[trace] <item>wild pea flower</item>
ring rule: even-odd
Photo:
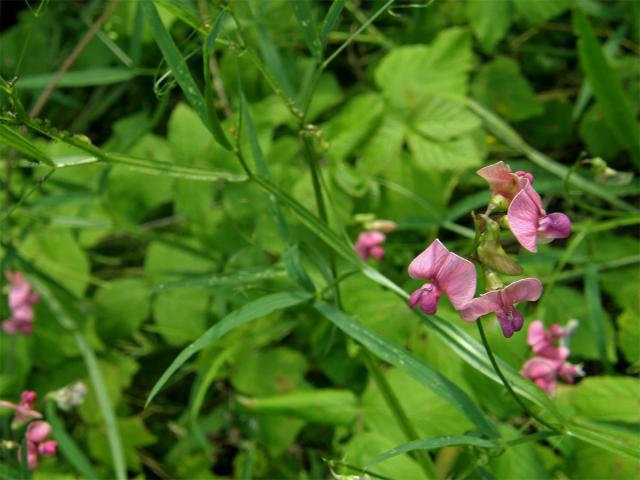
[[[11,284],[8,297],[8,301],[11,312],[11,317],[2,323],[3,329],[9,334],[15,334],[19,332],[26,335],[31,334],[33,330],[33,326],[34,314],[32,305],[39,301],[39,295],[31,290],[31,286],[26,280],[21,272],[7,272],[6,275]]]
[[[479,169],[476,173],[483,178],[489,183],[493,196],[499,195],[510,201],[519,193],[523,185],[523,180],[528,180],[531,185],[533,182],[533,174],[522,171],[513,172],[509,166],[500,161],[494,164]]]
[[[385,242],[386,237],[384,233],[377,231],[366,231],[359,234],[355,247],[356,252],[363,260],[367,261],[371,255],[378,261],[381,260],[384,254],[384,250],[380,245]]]
[[[524,321],[521,313],[515,308],[515,304],[524,301],[536,301],[540,298],[543,289],[540,281],[536,278],[527,278],[511,283],[507,287],[488,292],[470,301],[462,307],[460,314],[465,321],[475,321],[477,318],[493,312],[496,314],[505,337],[510,338],[514,332],[521,330]]]
[[[558,377],[569,383],[573,383],[576,377],[584,374],[580,365],[574,365],[566,361],[570,352],[564,341],[572,332],[574,327],[570,324],[567,329],[553,323],[547,331],[541,321],[533,321],[529,327],[527,341],[536,355],[525,363],[521,371],[523,375],[530,379],[548,393],[554,393]]]
[[[4,400],[0,400],[0,407],[15,410],[14,418],[12,422],[12,428],[16,429],[30,420],[42,418],[42,414],[33,409],[37,395],[34,391],[23,391],[21,395],[21,399],[19,404],[15,404]]]
[[[429,315],[436,314],[437,304],[441,293],[445,293],[455,308],[460,309],[472,299],[476,288],[476,273],[475,268],[471,262],[449,251],[437,238],[432,244],[414,259],[408,267],[408,273],[412,278],[429,280],[425,284],[411,294],[408,304],[413,309],[417,304],[422,311]]]
[[[527,250],[531,252],[537,252],[537,243],[548,243],[557,238],[566,238],[571,234],[572,226],[569,217],[562,213],[555,213],[547,214],[543,208],[539,194],[533,189],[530,183],[526,182],[521,190],[513,199],[508,207],[507,218],[510,229],[520,244]]]
[[[55,456],[57,452],[57,441],[53,440],[46,440],[51,435],[52,431],[50,424],[44,421],[34,421],[27,428],[26,434],[27,452],[27,463],[30,470],[37,468],[38,462],[40,456]],[[22,461],[22,453],[19,448],[18,455],[18,460]]]

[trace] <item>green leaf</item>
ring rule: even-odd
[[[329,320],[351,337],[360,343],[378,357],[402,370],[410,376],[458,409],[482,431],[491,436],[496,436],[495,427],[475,403],[458,387],[438,372],[432,369],[407,352],[395,346],[376,334],[358,324],[342,312],[325,303],[316,301],[313,306]]]
[[[406,140],[416,166],[426,172],[430,172],[448,170],[461,170],[467,168],[479,166],[481,162],[481,155],[473,138],[466,136],[444,141],[429,139],[422,135],[409,131],[406,135]]]
[[[155,384],[146,401],[145,406],[149,404],[169,379],[190,357],[230,331],[240,326],[277,310],[297,305],[309,299],[311,294],[303,292],[284,292],[265,296],[244,305],[231,313],[208,330],[197,340],[184,349],[174,360]]]
[[[83,70],[68,71],[61,77],[57,83],[57,88],[74,87],[79,88],[92,86],[107,85],[129,81],[139,73],[134,70],[127,68],[114,67],[112,68],[91,68]],[[51,73],[46,74],[30,75],[19,78],[15,86],[22,89],[41,89],[50,84],[55,74]]]
[[[609,126],[618,142],[629,152],[636,166],[640,166],[640,129],[630,103],[623,90],[621,85],[603,52],[584,13],[576,9],[573,14],[573,20],[574,30],[579,37],[578,50],[581,65],[585,72],[592,88],[595,97]]]
[[[245,354],[239,355],[235,362],[233,372],[230,378],[234,388],[245,395],[258,396],[264,396],[284,394],[308,386],[303,377],[308,368],[307,358],[301,352],[285,347],[279,347],[262,350],[255,348]]]
[[[573,423],[568,426],[567,432],[569,435],[606,450],[617,455],[630,459],[637,463],[640,462],[640,448],[635,444],[630,445],[626,442],[610,435],[597,430],[591,426],[584,426]]]
[[[619,330],[618,335],[618,343],[627,361],[631,363],[633,367],[640,368],[640,316],[636,308],[627,308],[617,317],[617,322]]]
[[[252,412],[261,413],[277,413],[299,418],[308,422],[335,425],[349,424],[355,419],[357,411],[356,404],[356,398],[350,390],[318,389],[306,391],[296,391],[283,395],[254,398],[238,397],[239,402]]]
[[[532,24],[537,24],[542,23],[552,18],[561,14],[571,6],[572,0],[513,0],[515,9],[526,20]]]
[[[94,296],[94,301],[98,310],[98,320],[97,327],[100,334],[105,340],[112,341],[116,339],[129,337],[135,333],[150,313],[150,292],[147,284],[143,280],[122,278],[103,284]]]
[[[640,422],[640,411],[637,407],[640,403],[640,381],[636,378],[599,376],[586,378],[570,391],[569,396],[571,404],[579,415],[586,418],[601,421],[618,421],[636,424]]]
[[[46,165],[53,166],[54,164],[52,159],[33,144],[18,133],[13,129],[5,125],[0,124],[0,142]]]
[[[452,28],[441,32],[429,46],[419,45],[398,47],[394,49],[382,59],[375,71],[376,84],[382,89],[385,95],[395,105],[403,106],[407,105],[412,106],[424,96],[429,94],[446,95],[462,97],[467,93],[467,87],[468,73],[472,65],[471,44],[468,32],[459,28]]]
[[[320,61],[322,54],[322,45],[319,37],[318,30],[315,19],[312,14],[310,0],[297,0],[290,3],[297,19],[303,32],[305,42],[315,60]]]
[[[220,145],[229,150],[232,148],[215,115],[211,115],[203,97],[188,68],[186,60],[179,50],[162,22],[155,6],[152,0],[144,0],[141,4],[142,8],[155,40],[181,89],[189,102],[195,110],[203,123],[212,133]]]
[[[326,15],[322,25],[321,32],[321,36],[320,40],[322,48],[325,47],[330,33],[335,25],[344,7],[346,0],[333,0],[333,1]]]
[[[369,462],[366,466],[366,469],[374,465],[401,454],[417,450],[431,450],[449,446],[472,446],[482,448],[500,448],[499,444],[490,440],[483,439],[479,437],[467,436],[443,436],[439,437],[430,438],[409,442],[382,453]]]
[[[467,0],[466,5],[466,14],[473,33],[479,41],[485,51],[491,51],[500,41],[508,31],[511,25],[512,8],[512,4],[510,0],[495,0],[491,1],[483,0]]]
[[[126,459],[128,470],[139,472],[142,468],[140,457],[139,448],[151,445],[155,443],[156,437],[148,431],[140,417],[118,418],[118,427],[122,433]],[[88,444],[93,456],[100,460],[105,461],[106,444],[103,432],[99,429],[94,428],[89,431],[88,438]]]
[[[66,459],[76,470],[81,476],[91,479],[99,479],[89,460],[66,430],[63,423],[56,413],[55,401],[51,400],[47,400],[45,404],[46,420],[51,425],[54,439],[58,442],[58,446],[62,454]]]
[[[427,138],[437,140],[448,140],[476,130],[482,125],[477,116],[470,112],[464,105],[457,101],[442,96],[434,95],[425,98],[424,102],[420,104],[412,114],[410,118],[410,124],[412,128]]]
[[[508,119],[514,121],[520,121],[541,114],[543,110],[542,106],[535,97],[535,93],[525,78],[521,74],[518,64],[512,58],[498,57],[494,60],[482,66],[472,84],[472,93],[479,102]]]
[[[584,288],[585,296],[588,312],[588,319],[591,325],[592,331],[594,332],[593,339],[597,349],[601,363],[607,371],[611,372],[612,368],[607,353],[606,329],[605,324],[606,320],[603,313],[601,295],[597,270],[591,262],[584,278]]]

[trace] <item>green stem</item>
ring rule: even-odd
[[[368,369],[373,377],[379,390],[392,413],[396,422],[399,426],[408,441],[418,440],[419,436],[413,425],[404,411],[397,397],[390,386],[370,352],[366,348],[362,350],[362,354]],[[432,461],[426,452],[422,450],[415,450],[412,454],[426,475],[430,479],[437,479],[438,476]]]
[[[483,328],[481,319],[478,319],[476,323],[481,337],[482,342],[485,348],[491,363],[495,371],[500,378],[505,387],[511,395],[521,407],[526,414],[551,430],[556,433],[559,433],[558,429],[539,417],[529,410],[525,403],[523,401],[512,388],[499,367],[488,341]]]

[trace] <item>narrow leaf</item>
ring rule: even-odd
[[[88,69],[66,72],[61,78],[57,84],[58,87],[85,87],[102,85],[106,85],[125,82],[134,78],[137,74],[136,70],[125,68],[92,68]],[[15,86],[21,89],[38,89],[45,88],[56,74],[52,73],[47,74],[42,74],[25,76],[18,79]]]
[[[316,23],[311,11],[310,0],[297,0],[290,3],[294,11],[296,17],[302,29],[305,41],[312,55],[316,61],[320,61],[322,48]]]
[[[335,25],[345,5],[345,0],[334,0],[331,5],[327,13],[322,25],[321,34],[321,43],[323,49],[325,47],[330,33]]]
[[[609,373],[613,372],[607,356],[605,325],[606,320],[603,313],[601,295],[599,284],[597,269],[593,263],[589,263],[584,279],[584,288],[585,296],[588,312],[588,317],[592,327],[592,330],[595,334],[593,340],[595,342],[601,363]]]
[[[493,438],[499,436],[496,428],[480,408],[466,393],[440,373],[425,364],[409,353],[390,343],[385,339],[357,323],[344,313],[323,302],[316,301],[313,306],[328,319],[352,338],[359,342],[376,356],[402,370],[415,380],[428,388],[455,407],[468,418],[482,431]]]
[[[91,463],[66,430],[64,424],[57,415],[55,403],[53,400],[48,400],[45,405],[46,418],[47,422],[51,425],[53,433],[53,437],[57,440],[60,450],[66,459],[77,471],[83,478],[95,479],[99,478],[92,466]]]
[[[408,442],[385,452],[379,455],[367,464],[365,468],[369,468],[392,457],[405,453],[417,450],[431,450],[449,446],[471,446],[483,448],[500,448],[499,444],[493,441],[471,436],[442,436]]]
[[[208,330],[179,354],[165,371],[153,387],[144,406],[149,404],[170,378],[189,358],[229,332],[251,321],[269,314],[275,311],[297,305],[311,298],[311,294],[304,292],[283,292],[265,296],[244,305],[228,315]]]
[[[607,434],[599,432],[594,429],[581,426],[572,423],[567,430],[567,434],[586,442],[597,446],[610,452],[624,457],[634,461],[640,464],[640,449],[637,445],[630,445]]]
[[[165,60],[171,69],[176,80],[188,101],[199,116],[204,125],[209,129],[220,145],[229,150],[233,149],[221,128],[219,122],[216,123],[211,121],[205,101],[188,68],[186,60],[179,50],[162,22],[155,6],[152,0],[142,0],[141,5],[154,38],[160,49]]]
[[[280,269],[269,268],[269,269],[254,271],[242,271],[224,275],[199,275],[195,277],[177,281],[165,283],[158,285],[152,289],[152,293],[156,293],[167,290],[179,288],[184,288],[199,287],[209,289],[213,287],[231,287],[239,285],[250,285],[265,280],[286,277],[286,273]]]
[[[578,53],[581,65],[586,74],[596,99],[603,113],[605,120],[619,142],[630,154],[636,166],[640,166],[640,130],[631,105],[614,71],[608,62],[585,14],[576,8],[573,13],[573,24],[575,32],[578,36]]]
[[[39,149],[31,142],[26,139],[14,130],[6,125],[0,125],[0,142],[38,161],[50,166],[53,166],[53,162],[51,158]]]

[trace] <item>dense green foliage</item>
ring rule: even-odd
[[[442,478],[633,478],[640,469],[640,252],[638,247],[640,139],[639,2],[583,0],[438,0],[429,2],[141,0],[30,3],[0,36],[0,180],[4,189],[0,231],[0,271],[23,271],[40,296],[32,335],[0,335],[0,398],[15,402],[23,390],[34,390],[59,443],[58,457],[42,459],[32,478],[330,478],[333,473],[397,479]],[[525,330],[506,340],[492,316],[483,321],[489,340],[508,380],[536,419],[511,397],[494,370],[476,331],[443,298],[435,317],[408,309],[405,298],[419,285],[405,274],[408,263],[437,236],[462,255],[470,249],[475,227],[470,212],[485,208],[491,194],[476,169],[499,160],[532,174],[547,207],[570,215],[573,235],[528,254],[512,241],[504,244],[528,273],[544,282],[542,300],[523,307],[526,322],[579,323],[570,343],[572,361],[582,363],[587,376],[548,395],[518,373],[530,354]],[[367,218],[396,221],[381,262],[359,260],[352,247]],[[63,412],[44,395],[78,380],[89,386],[85,403]],[[28,475],[12,448],[0,444],[0,479]],[[0,410],[0,440],[21,440],[10,428],[12,411]],[[100,27],[84,46],[83,38],[96,21]],[[0,320],[10,317],[3,293]]]

